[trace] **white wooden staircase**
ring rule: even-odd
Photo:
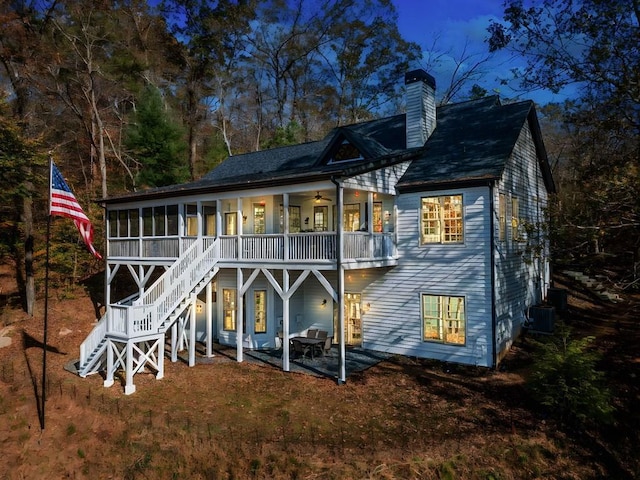
[[[218,272],[219,244],[217,239],[203,238],[196,241],[181,255],[143,295],[126,305],[121,304],[109,305],[104,315],[81,345],[78,373],[81,377],[106,370],[105,386],[112,386],[117,370],[125,370],[125,394],[134,393],[133,375],[148,366],[156,371],[156,378],[163,378],[165,335],[172,327],[173,335],[171,356],[175,362],[178,349],[186,339],[190,353],[190,366],[195,355],[195,314],[188,314],[195,306],[196,295],[201,292]],[[190,323],[191,341],[186,338],[185,332]],[[179,331],[180,342],[177,341]]]

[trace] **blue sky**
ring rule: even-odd
[[[466,43],[468,53],[477,54],[474,58],[479,59],[488,52],[488,47],[484,41],[488,36],[487,28],[491,20],[500,21],[503,15],[503,0],[392,0],[399,14],[398,25],[403,37],[420,45],[424,51],[431,50],[435,38],[440,61],[439,67],[433,68],[423,65],[436,79],[436,85],[444,86],[449,84],[455,63],[449,56],[459,57]],[[565,101],[566,95],[555,95],[542,91],[522,93],[499,84],[498,77],[507,77],[511,68],[525,65],[524,59],[514,57],[506,52],[498,52],[484,68],[486,72],[481,81],[475,81],[488,91],[497,93],[503,97],[523,99],[531,99],[542,104],[552,101]],[[463,90],[468,91],[471,85]]]

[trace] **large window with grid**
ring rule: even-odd
[[[422,198],[421,205],[421,244],[436,243],[448,244],[453,243],[462,243],[464,239],[463,210],[462,206],[463,202],[462,195],[449,195],[445,196],[429,197]]]
[[[466,340],[466,325],[465,302],[464,297],[454,296],[444,296],[421,294],[422,308],[423,340],[439,342],[450,344],[464,345]]]
[[[232,331],[236,329],[237,298],[237,293],[236,289],[226,289],[226,287],[223,291],[223,329],[226,331]]]

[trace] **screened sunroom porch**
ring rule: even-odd
[[[213,199],[205,196],[147,201],[135,205],[125,204],[109,205],[107,209],[107,252],[110,261],[144,263],[170,263],[179,257],[196,239],[204,237],[218,238],[220,245],[220,260],[226,263],[281,262],[309,263],[333,265],[338,259],[338,231],[342,232],[342,262],[382,260],[395,259],[394,196],[370,192],[345,189],[339,207],[335,190],[321,189],[289,194],[253,194],[245,196],[230,196]]]

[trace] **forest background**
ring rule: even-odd
[[[96,247],[103,251],[103,211],[94,200],[125,192],[197,179],[229,155],[320,139],[332,128],[403,111],[403,73],[414,68],[432,69],[446,56],[457,64],[448,84],[437,86],[440,105],[494,94],[477,82],[487,76],[487,60],[499,50],[526,58],[528,67],[512,71],[512,77],[496,80],[496,91],[506,82],[517,82],[521,89],[546,89],[553,92],[574,84],[577,96],[561,104],[538,105],[547,151],[558,189],[545,229],[551,238],[555,262],[597,270],[625,289],[639,289],[640,238],[640,0],[580,0],[506,1],[503,21],[487,24],[486,51],[479,52],[438,45],[420,45],[405,40],[397,28],[397,12],[390,0],[148,0],[8,0],[0,4],[0,255],[14,264],[25,311],[32,314],[44,271],[48,160],[53,157],[96,227]],[[55,282],[74,282],[103,270],[102,263],[83,253],[84,246],[71,222],[55,222],[52,229],[51,262]]]

